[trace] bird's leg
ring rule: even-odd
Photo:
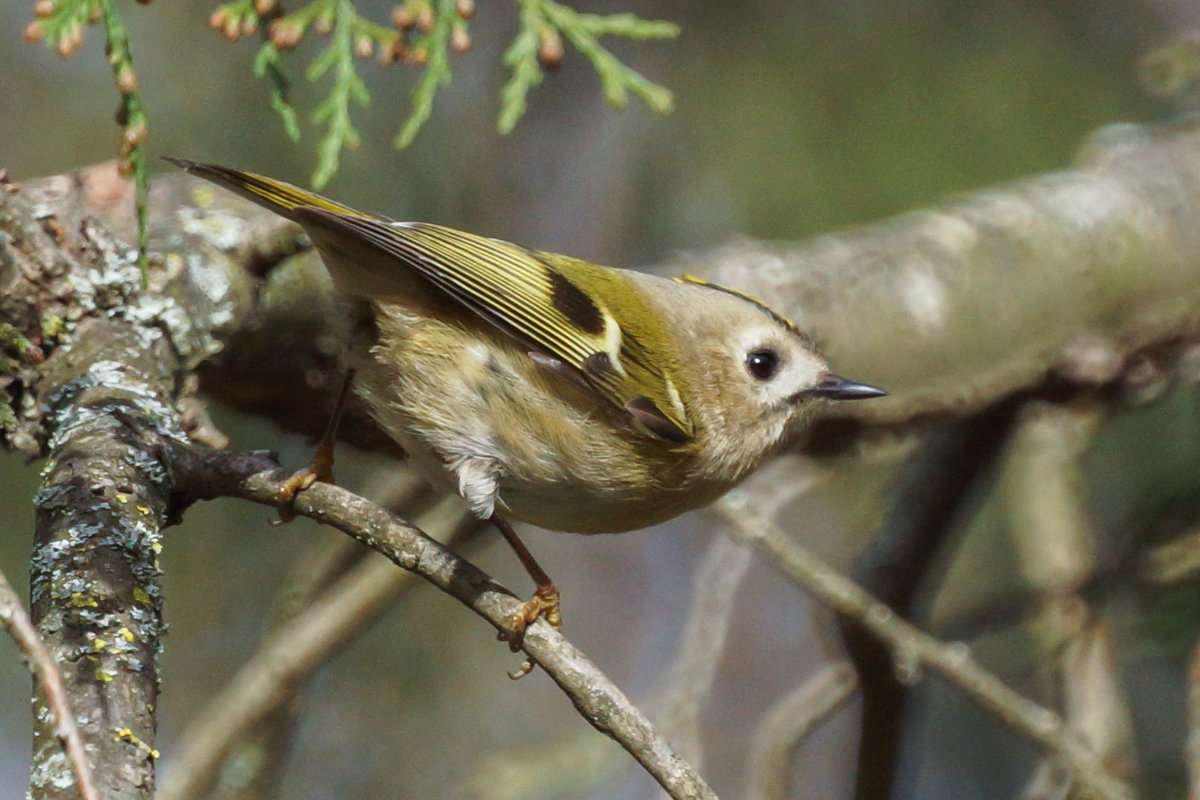
[[[332,468],[334,461],[334,448],[337,432],[347,404],[348,395],[354,370],[350,369],[345,374],[333,412],[326,429],[319,442],[317,449],[308,465],[294,473],[284,481],[276,492],[276,498],[284,523],[292,518],[291,506],[297,493],[308,488],[317,481],[334,483]]]
[[[500,531],[536,585],[535,594],[520,606],[511,619],[514,630],[518,635],[530,624],[540,617],[544,617],[549,624],[555,627],[561,627],[560,604],[560,597],[558,589],[517,535],[511,525],[500,514],[493,513],[490,519]]]
[[[556,628],[561,627],[560,595],[556,586],[517,535],[508,521],[494,512],[490,518],[504,537],[536,585],[535,593],[515,611],[510,620],[513,630],[511,634],[501,634],[500,638],[508,641],[511,649],[517,651],[526,628],[540,617],[544,617],[549,624]],[[511,679],[519,679],[530,672],[535,664],[527,657],[517,671],[508,674]]]

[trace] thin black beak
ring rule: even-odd
[[[807,393],[813,396],[836,400],[854,400],[875,398],[887,395],[885,390],[869,384],[852,381],[833,374],[828,374],[819,385]]]

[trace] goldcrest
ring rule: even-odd
[[[581,533],[618,532],[652,525],[709,503],[740,482],[807,422],[817,401],[878,397],[885,391],[833,375],[811,339],[778,313],[742,293],[692,278],[670,279],[593,264],[431,224],[393,221],[354,210],[275,179],[219,166],[168,159],[192,173],[215,182],[299,224],[307,232],[341,292],[368,300],[373,309],[377,338],[355,361],[357,389],[379,422],[427,477],[457,489],[475,514],[485,519],[498,514],[550,529]]]

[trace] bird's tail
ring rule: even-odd
[[[311,207],[356,216],[367,216],[352,209],[287,183],[260,175],[217,165],[200,163],[163,155],[163,159],[182,168],[188,172],[212,181],[286,218],[296,221],[294,210],[300,207]]]

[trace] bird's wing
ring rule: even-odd
[[[325,231],[335,241],[341,236],[371,247],[425,278],[456,301],[520,341],[576,371],[601,397],[627,412],[648,433],[676,444],[691,441],[695,432],[685,404],[670,375],[668,332],[649,328],[657,316],[641,297],[641,290],[623,283],[622,310],[628,312],[628,304],[636,306],[640,335],[622,327],[612,309],[597,294],[596,287],[624,282],[618,271],[531,250],[513,244],[424,223],[398,223],[321,206],[294,208],[295,218],[309,230]],[[589,270],[589,292],[571,278],[582,270]]]

